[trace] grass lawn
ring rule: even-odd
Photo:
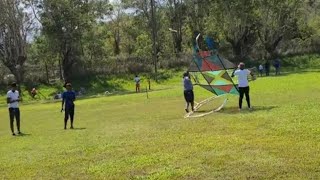
[[[202,118],[190,119],[184,119],[184,103],[182,95],[180,77],[162,87],[168,89],[151,92],[148,100],[145,93],[112,96],[80,100],[76,102],[76,111],[75,130],[63,130],[63,114],[59,112],[60,108],[60,103],[21,105],[23,136],[12,137],[9,128],[8,113],[6,107],[1,107],[0,132],[0,179],[320,179],[320,120],[319,116],[320,106],[320,72],[315,72],[288,74],[277,77],[261,78],[251,83],[251,97],[254,111],[237,112],[237,97],[232,97],[223,111]],[[200,88],[195,89],[196,98],[205,98],[211,95]]]

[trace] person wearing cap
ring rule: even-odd
[[[20,114],[19,103],[21,100],[19,93],[17,89],[17,85],[18,84],[15,83],[11,84],[11,91],[10,89],[7,93],[7,101],[9,110],[10,124],[11,131],[13,136],[17,135],[14,132],[14,119],[16,119],[16,123],[18,132],[18,134],[21,134],[20,127]]]
[[[189,106],[191,103],[191,110],[194,111],[194,99],[193,86],[188,72],[185,72],[183,75],[184,94],[184,97],[186,102],[186,106],[185,110],[188,114],[189,110]]]
[[[246,69],[245,68],[245,64],[241,62],[238,67],[239,68],[234,70],[231,77],[237,76],[238,78],[238,87],[240,95],[239,98],[239,110],[243,109],[242,108],[242,101],[245,94],[246,98],[247,104],[249,109],[251,109],[250,100],[249,92],[249,88],[248,75],[251,75],[253,78],[253,74],[250,70]]]
[[[75,106],[74,102],[76,98],[76,95],[74,91],[72,91],[72,87],[71,83],[66,83],[65,86],[66,90],[62,95],[62,106],[61,113],[64,109],[65,113],[64,124],[64,129],[68,128],[67,127],[67,122],[70,116],[71,126],[70,124],[70,129],[71,129],[75,128],[73,126],[74,114]]]

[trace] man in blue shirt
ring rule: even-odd
[[[65,128],[66,130],[67,122],[70,116],[71,124],[70,129],[73,129],[74,111],[75,107],[74,102],[76,98],[76,95],[74,91],[72,91],[72,87],[71,83],[67,83],[65,86],[65,87],[67,90],[62,95],[62,109],[61,111],[65,110],[64,126],[64,130]]]
[[[191,108],[193,112],[194,110],[194,99],[193,86],[188,72],[187,72],[183,74],[183,78],[184,92],[184,97],[186,101],[186,106],[185,110],[188,114],[189,110],[189,104],[191,104]]]

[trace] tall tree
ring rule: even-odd
[[[280,1],[274,0],[260,0],[259,5],[259,12],[258,16],[260,21],[259,26],[259,32],[258,30],[259,37],[269,57],[274,58],[277,54],[276,50],[281,41],[285,39],[290,40],[295,38],[300,37],[300,32],[299,28],[298,19],[301,15],[299,11],[301,6],[303,6],[303,0],[284,0]]]
[[[27,34],[31,31],[32,25],[32,20],[30,14],[24,10],[24,1],[20,0],[1,0],[0,3],[0,59],[2,62],[10,71],[15,77],[17,83],[23,83],[25,70],[24,69],[24,65],[27,59]]]
[[[184,17],[183,12],[186,10],[185,5],[184,5],[182,0],[169,0],[167,1],[168,11],[168,16],[170,20],[170,26],[171,26],[169,30],[172,32],[174,46],[175,48],[175,53],[181,53],[182,51],[182,37],[183,19]]]
[[[121,37],[120,32],[121,34],[121,28],[124,15],[125,14],[124,9],[120,1],[113,1],[112,6],[113,6],[112,10],[113,9],[109,16],[109,19],[112,21],[107,24],[109,25],[112,32],[114,50],[114,54],[117,55],[121,54],[120,53],[120,43]]]
[[[240,0],[242,1],[234,0],[226,1],[222,0],[218,0],[216,4],[212,7],[215,7],[211,13],[215,14],[216,18],[214,18],[217,24],[216,26],[220,31],[225,39],[231,44],[234,56],[234,61],[241,61],[246,59],[250,54],[257,40],[257,21],[255,13],[255,0]]]
[[[43,0],[43,8],[41,16],[41,19],[43,27],[43,33],[49,38],[51,43],[55,46],[55,51],[61,55],[64,79],[69,80],[72,76],[72,71],[74,64],[80,61],[83,55],[83,49],[82,42],[84,34],[92,29],[92,25],[96,23],[98,18],[105,14],[109,10],[109,6],[105,2],[101,0],[93,1],[63,0]]]
[[[137,12],[134,15],[138,17],[138,18],[142,18],[141,25],[141,29],[139,30],[144,30],[149,32],[150,37],[152,40],[152,59],[155,73],[157,74],[158,68],[158,54],[160,50],[158,43],[159,22],[157,18],[157,7],[158,7],[160,3],[155,0],[123,0],[122,2],[124,3],[124,7],[128,9],[133,9]]]
[[[155,15],[156,11],[155,0],[150,0],[150,10],[151,18],[150,23],[152,38],[152,46],[153,48],[152,53],[152,57],[154,64],[155,76],[156,81],[157,79],[157,73],[158,69],[157,64],[158,63],[157,60],[158,53],[157,48],[157,31],[156,14]]]

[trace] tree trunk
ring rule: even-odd
[[[115,55],[119,55],[120,53],[120,34],[119,29],[116,29],[114,32],[114,53]],[[116,28],[118,28],[117,26]]]
[[[157,36],[156,21],[155,14],[155,4],[154,0],[151,0],[151,23],[152,33],[152,37],[153,45],[152,43],[153,50],[152,57],[154,65],[155,77],[156,82],[157,80],[157,48],[156,44]]]
[[[63,80],[62,65],[60,57],[58,62],[59,68],[59,74],[60,80]]]
[[[232,46],[234,55],[234,62],[238,63],[239,62],[243,61],[244,60],[244,56],[243,54],[241,45],[238,43]]]
[[[63,73],[64,81],[66,82],[70,82],[72,74],[73,59],[71,58],[75,58],[75,57],[71,55],[72,48],[68,48],[63,55],[63,59],[62,63]]]
[[[69,82],[70,82],[72,74],[72,64],[70,62],[70,57],[66,56],[63,61],[63,73],[64,81]]]
[[[47,62],[45,62],[46,78],[46,80],[48,84],[50,83],[49,79],[49,75]]]
[[[280,36],[272,42],[266,43],[265,44],[265,48],[266,50],[269,54],[271,58],[276,58],[277,55],[278,57],[278,53],[276,51],[277,48],[281,41],[282,41],[283,37],[284,36]]]

